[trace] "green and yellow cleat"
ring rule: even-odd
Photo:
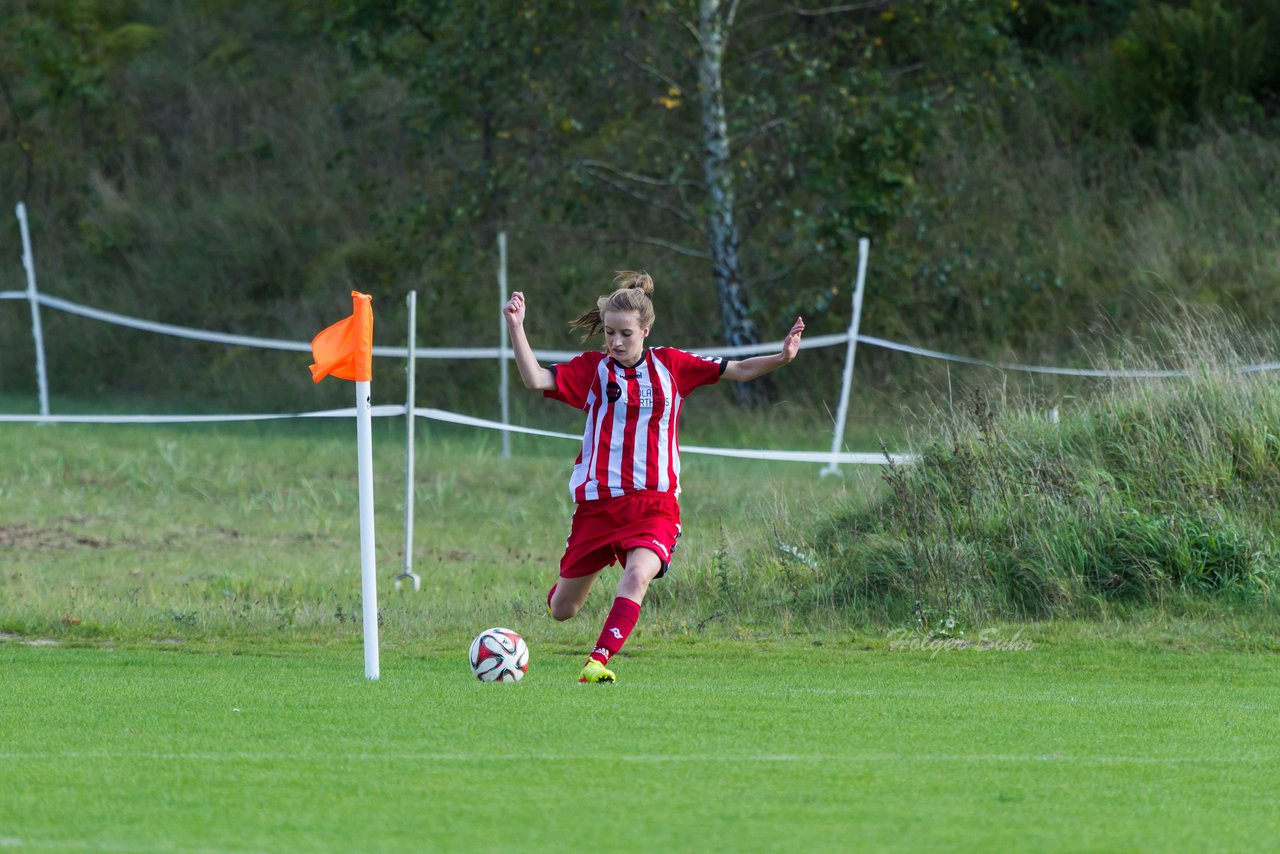
[[[616,682],[616,675],[597,660],[593,658],[588,660],[582,670],[578,681],[581,683],[612,683]]]

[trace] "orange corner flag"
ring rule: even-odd
[[[312,341],[312,352],[315,363],[309,366],[315,383],[319,383],[324,377],[330,375],[343,379],[368,382],[372,379],[373,319],[370,296],[353,290],[353,315],[322,330]]]

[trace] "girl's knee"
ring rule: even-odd
[[[570,602],[557,602],[553,601],[550,606],[551,616],[558,621],[565,621],[571,619],[579,612],[582,605]]]

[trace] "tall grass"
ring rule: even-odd
[[[1174,379],[1119,379],[1094,397],[1067,408],[1056,424],[1039,408],[977,392],[938,418],[919,440],[918,462],[885,468],[886,494],[869,505],[848,507],[820,530],[824,571],[815,589],[859,613],[887,621],[915,621],[923,630],[936,631],[981,619],[1094,618],[1136,607],[1179,609],[1238,607],[1275,611],[1274,586],[1280,578],[1280,426],[1280,377],[1270,372],[1241,373],[1238,368],[1261,359],[1240,330],[1211,325],[1180,329],[1184,344],[1177,361],[1190,375]],[[1133,353],[1126,365],[1152,367],[1152,360]]]

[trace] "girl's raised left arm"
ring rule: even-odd
[[[742,360],[729,361],[722,376],[723,378],[738,381],[747,381],[768,373],[794,360],[798,352],[803,331],[805,327],[802,317],[798,317],[783,342],[782,352],[774,355],[758,356]]]

